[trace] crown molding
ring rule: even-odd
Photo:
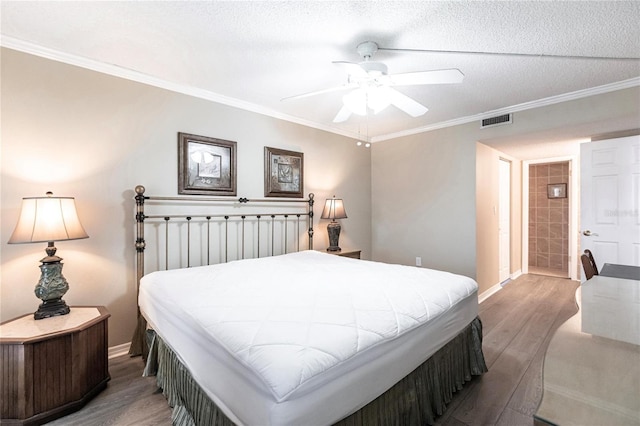
[[[286,114],[259,105],[198,88],[165,80],[140,72],[53,49],[8,36],[0,35],[0,46],[56,61],[156,87],[233,107],[331,133],[340,135],[353,139],[374,143],[449,127],[465,124],[498,115],[522,111],[624,89],[640,85],[640,77],[609,84],[550,97],[473,115],[406,130],[368,138],[364,138],[359,134]]]
[[[0,46],[32,55],[75,66],[159,88],[218,103],[263,115],[344,136],[357,139],[357,134],[330,126],[322,125],[316,122],[285,114],[259,105],[223,95],[210,91],[183,84],[172,82],[143,73],[115,65],[60,51],[11,37],[3,35],[0,38]]]
[[[640,86],[640,77],[636,77],[631,79],[586,89],[519,104],[474,115],[437,123],[430,125],[374,137],[370,138],[372,143],[423,133],[435,130],[469,123],[492,117],[556,104],[624,89]]]

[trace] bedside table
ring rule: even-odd
[[[341,250],[343,251],[335,252],[327,252],[329,253],[344,257],[347,257],[356,259],[360,259],[361,257],[361,250]]]
[[[34,321],[33,313],[0,324],[0,363],[3,369],[1,384],[0,424],[41,424],[78,410],[97,394],[105,388],[110,377],[108,371],[108,339],[107,321],[110,315],[105,307],[71,307],[71,313]]]

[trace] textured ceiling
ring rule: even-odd
[[[383,1],[351,2],[304,1],[160,2],[1,2],[2,45],[13,48],[143,80],[148,77],[167,87],[342,134],[377,140],[478,118],[488,113],[522,109],[550,98],[607,85],[640,85],[640,61],[516,56],[458,53],[378,52],[373,59],[387,63],[390,74],[447,68],[459,68],[465,76],[463,84],[449,85],[408,86],[397,89],[429,107],[427,114],[413,119],[392,106],[375,115],[364,118],[354,115],[342,124],[332,123],[345,92],[328,93],[308,98],[282,101],[284,97],[346,84],[346,70],[331,61],[360,61],[355,46],[368,39],[388,48],[452,50],[553,55],[625,57],[640,58],[640,1],[605,1],[457,2],[445,1],[401,2]]]

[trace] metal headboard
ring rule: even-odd
[[[192,253],[191,225],[196,224],[205,230],[204,242],[200,246],[205,246],[206,254],[198,253],[202,264],[211,264],[211,224],[215,222],[223,229],[223,241],[216,240],[217,246],[221,248],[218,254],[221,262],[229,262],[229,225],[232,221],[240,230],[235,242],[239,243],[239,247],[234,246],[238,259],[245,259],[245,231],[249,220],[251,226],[257,226],[257,244],[250,251],[257,257],[288,253],[289,230],[291,223],[295,228],[296,235],[295,252],[300,250],[301,223],[304,222],[308,241],[308,249],[313,249],[313,216],[314,194],[310,193],[308,199],[263,198],[259,199],[211,197],[170,197],[145,195],[145,187],[140,185],[135,187],[136,215],[136,298],[139,291],[140,280],[145,275],[145,251],[147,244],[145,237],[145,225],[151,222],[164,229],[164,269],[171,269],[169,258],[170,249],[169,226],[176,221],[186,225],[184,231],[184,237],[186,248],[186,264],[181,266],[192,267]],[[196,205],[207,210],[192,214],[181,211],[175,213],[145,214],[145,202],[171,203],[174,207],[183,203],[184,207]],[[305,211],[283,211],[231,213],[227,210],[245,205],[256,204],[261,205],[271,203],[286,204],[287,208],[301,203]],[[145,338],[146,321],[138,309],[138,323],[132,339],[129,355],[146,355],[148,350]],[[261,252],[261,227],[270,228],[267,253]],[[276,220],[282,224],[280,229],[284,243],[276,254],[276,239],[275,228]],[[215,212],[209,211],[210,207],[215,207]]]

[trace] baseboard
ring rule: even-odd
[[[502,289],[502,287],[500,283],[498,283],[493,286],[479,295],[478,298],[478,303],[482,303],[483,302],[492,295],[498,292],[498,291]]]
[[[128,354],[131,343],[127,341],[127,343],[122,344],[108,348],[108,357],[109,359],[123,355]]]
[[[522,274],[522,270],[519,270],[511,274],[510,278],[513,280],[514,280],[521,276]]]

